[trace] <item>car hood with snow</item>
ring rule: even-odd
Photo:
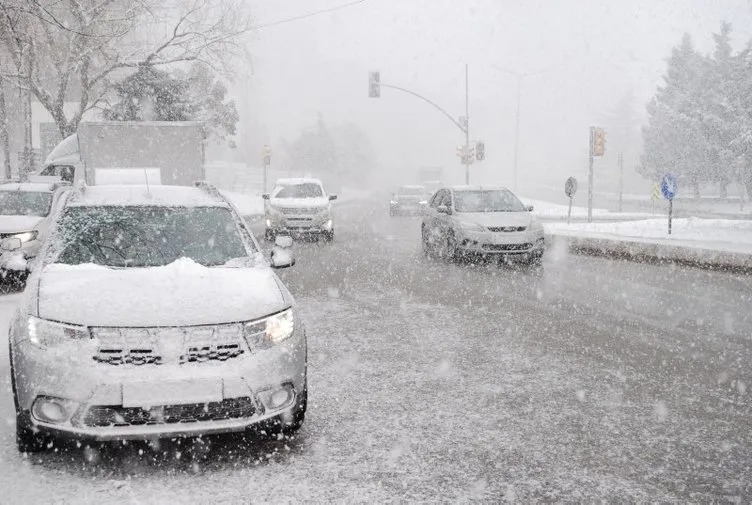
[[[52,264],[46,267],[39,277],[38,314],[43,319],[85,326],[124,327],[183,326],[219,324],[255,320],[282,310],[289,306],[275,275],[269,268],[261,267],[234,268],[230,267],[206,267],[184,257],[166,266],[139,268],[110,268],[93,264],[71,265]]]
[[[530,212],[525,211],[523,212],[457,212],[455,215],[458,221],[476,224],[486,227],[530,227],[532,224],[532,217]]]
[[[35,216],[13,215],[0,215],[0,233],[13,233],[24,232],[34,230],[39,223],[45,218],[43,217]]]

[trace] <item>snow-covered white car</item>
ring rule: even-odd
[[[0,258],[0,277],[5,278],[11,275],[25,275],[28,271],[28,261],[36,257],[49,225],[49,218],[54,202],[57,197],[55,191],[59,185],[52,182],[47,183],[29,182],[10,182],[0,184],[0,237],[2,241],[4,250]]]
[[[197,187],[141,186],[97,186],[71,189],[64,193],[9,330],[12,389],[15,402],[17,446],[22,451],[40,450],[56,437],[108,440],[168,438],[240,431],[260,425],[274,433],[294,431],[303,424],[307,395],[306,337],[293,298],[272,270],[293,265],[291,252],[275,246],[268,261],[237,211],[214,187],[201,183]]]
[[[279,234],[320,237],[327,241],[334,240],[334,225],[330,202],[336,199],[337,195],[327,195],[320,180],[312,178],[285,178],[277,180],[271,193],[262,195],[267,202],[265,213],[265,237],[269,240],[273,240]]]
[[[471,255],[515,257],[526,261],[531,264],[540,264],[544,250],[544,233],[542,224],[531,213],[533,209],[524,205],[510,190],[501,187],[460,186],[440,189],[431,199],[421,225],[423,250],[427,254],[437,255],[450,259]]]

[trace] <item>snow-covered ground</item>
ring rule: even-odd
[[[222,189],[221,193],[233,203],[237,208],[241,216],[264,215],[264,205],[262,197],[260,193],[256,194],[248,194]]]
[[[712,250],[752,254],[752,221],[715,219],[687,218],[673,219],[672,234],[668,235],[668,222],[666,217],[658,219],[647,219],[636,221],[581,223],[545,223],[545,231],[550,234],[584,237],[620,239],[639,242],[666,244]]]
[[[563,205],[550,202],[523,197],[520,197],[524,204],[534,206],[533,214],[544,220],[566,220],[568,212],[568,205]],[[593,208],[593,218],[600,220],[617,220],[640,219],[655,217],[656,214],[645,212],[613,212],[606,209],[598,208]],[[580,219],[587,218],[588,214],[588,207],[574,206],[573,204],[571,216],[574,219]]]

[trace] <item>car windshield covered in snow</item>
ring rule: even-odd
[[[303,184],[287,185],[280,188],[274,196],[276,198],[316,198],[324,196],[323,191],[320,185],[315,183],[301,183]]]
[[[205,266],[217,266],[248,255],[237,225],[229,209],[218,207],[157,207],[133,206],[129,207],[107,206],[75,206],[67,209],[60,222],[63,248],[55,262],[72,265],[90,263],[113,267],[146,267],[167,265],[180,258],[189,258]]]
[[[454,193],[455,203],[455,210],[458,212],[524,212],[526,209],[522,203],[514,194],[507,190],[477,190],[475,191],[457,191]]]
[[[401,197],[422,197],[426,195],[426,191],[425,187],[421,186],[403,186],[398,188],[397,195]]]
[[[22,191],[0,191],[0,215],[15,215],[36,216],[43,217],[48,215],[50,210],[52,199],[52,192]]]

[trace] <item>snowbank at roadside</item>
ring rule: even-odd
[[[232,202],[237,208],[241,216],[245,216],[264,215],[264,202],[260,193],[258,194],[248,194],[225,190],[220,190],[222,194]]]
[[[566,220],[568,212],[568,205],[555,204],[550,202],[521,197],[521,199],[525,205],[531,205],[534,207],[533,214],[543,220]],[[593,208],[593,218],[599,220],[628,220],[652,218],[657,215],[645,212],[613,212],[606,209],[598,208]],[[585,219],[588,215],[588,211],[587,207],[573,206],[571,215],[573,219]]]
[[[685,218],[673,220],[672,234],[668,235],[666,218],[635,221],[599,223],[544,223],[547,236],[555,240],[567,240],[572,251],[622,257],[630,259],[652,259],[688,263],[706,267],[728,267],[752,270],[752,221],[715,219]]]

